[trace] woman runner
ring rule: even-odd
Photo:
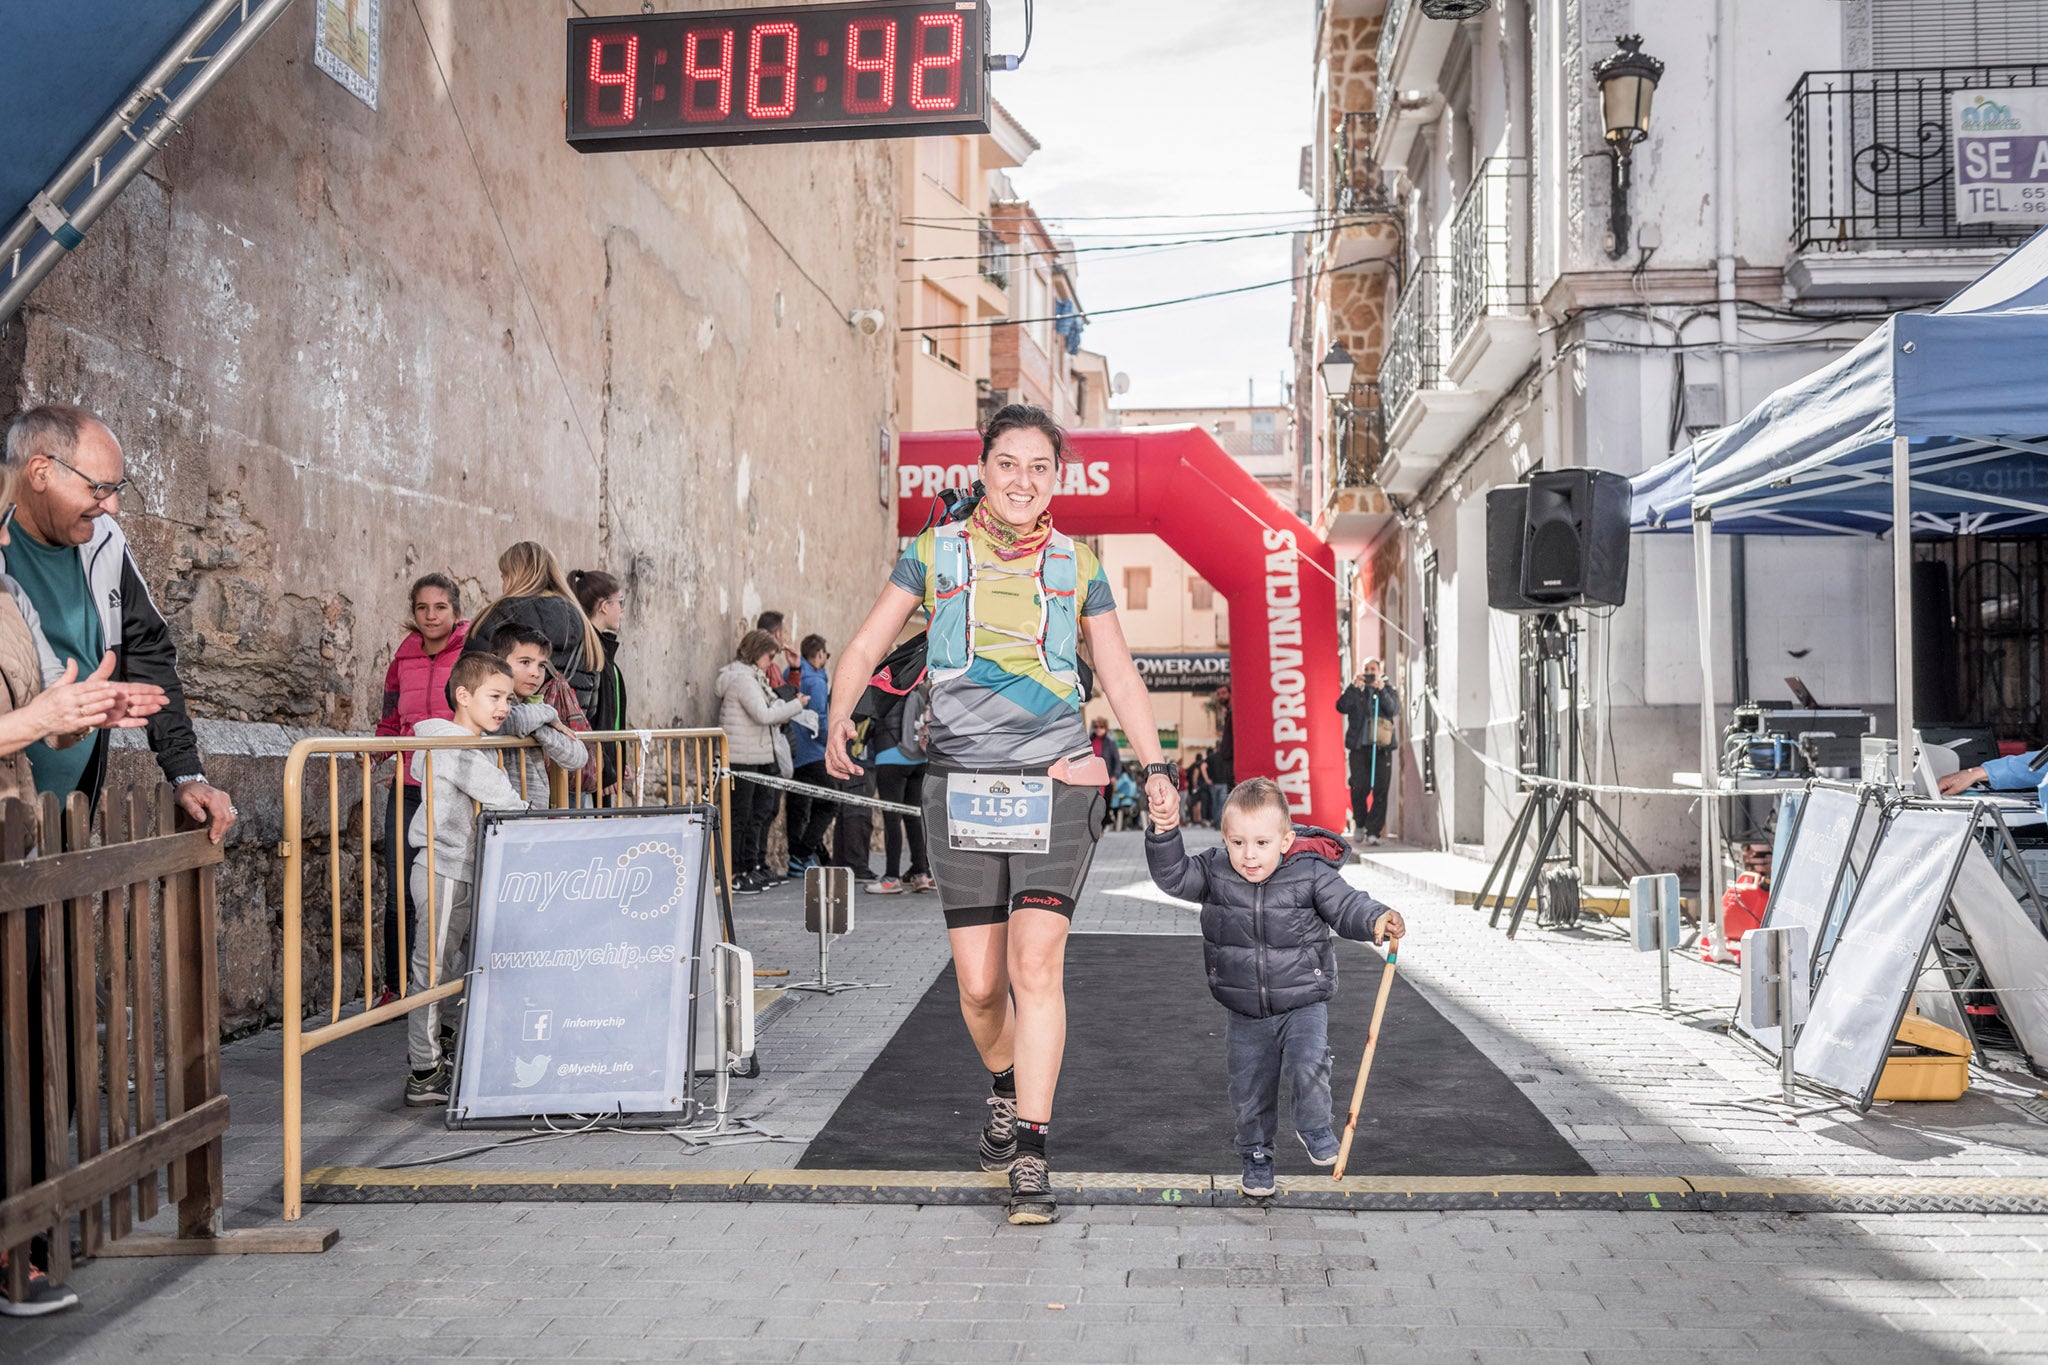
[[[1064,950],[1073,912],[1102,826],[1104,772],[1083,719],[1078,646],[1085,637],[1096,679],[1147,771],[1146,795],[1157,820],[1177,801],[1147,693],[1121,632],[1108,582],[1092,551],[1053,530],[1048,508],[1066,451],[1064,433],[1042,409],[1014,404],[997,411],[984,431],[979,473],[987,493],[966,521],[926,530],[905,549],[872,611],[843,653],[833,686],[827,765],[842,780],[862,772],[851,760],[852,712],[877,666],[915,610],[928,612],[929,767],[922,798],[929,855],[947,924],[965,1022],[992,1080],[991,1115],[979,1138],[982,1169],[1009,1172],[1009,1222],[1042,1225],[1058,1218],[1046,1163],[1046,1142],[1065,1039]]]

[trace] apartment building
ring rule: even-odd
[[[1462,21],[1433,18],[1417,0],[1334,0],[1322,7],[1315,63],[1317,119],[1302,178],[1325,219],[1298,247],[1311,286],[1297,292],[1294,339],[1304,460],[1320,528],[1351,561],[1350,657],[1379,652],[1394,661],[1411,708],[1394,817],[1408,839],[1497,849],[1519,803],[1514,774],[1535,762],[1545,669],[1527,622],[1487,608],[1485,492],[1537,469],[1591,466],[1633,475],[1837,356],[1890,311],[1934,303],[1985,269],[2026,230],[1956,221],[1947,133],[1951,93],[2048,82],[2048,0],[1729,0],[1691,5],[1500,0]],[[1795,673],[1827,704],[1865,708],[1887,725],[1893,700],[1887,547],[1873,538],[1716,537],[1716,703],[1782,696]],[[1577,621],[1579,773],[1605,783],[1662,787],[1698,765],[1699,671],[1689,538],[1636,536],[1626,606]],[[2042,658],[2041,610],[2040,558],[1978,536],[1923,546],[1962,633],[1988,628],[1970,593],[1998,597],[1991,616],[2023,638],[1997,649],[1953,641],[1958,709],[2017,726],[2040,717],[2005,675]],[[1696,861],[1688,803],[1661,796],[1604,800],[1655,862],[1680,869]],[[1604,106],[1601,74],[1653,80],[1654,99],[1624,111]]]

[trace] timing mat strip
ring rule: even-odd
[[[1072,1204],[1219,1207],[1264,1206],[1366,1211],[1506,1209],[1671,1212],[2048,1213],[2048,1178],[1932,1177],[1355,1176],[1346,1178],[1279,1176],[1276,1196],[1254,1200],[1239,1194],[1232,1176],[1189,1173],[1054,1173],[1053,1188]],[[512,1202],[772,1202],[862,1204],[994,1204],[1007,1190],[1006,1176],[979,1172],[846,1170],[507,1170],[446,1166],[417,1168],[321,1167],[307,1173],[303,1198],[316,1203]]]

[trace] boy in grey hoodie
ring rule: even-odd
[[[477,809],[520,810],[527,805],[490,753],[470,750],[414,751],[411,760],[413,777],[429,789],[408,831],[410,844],[428,851],[414,863],[410,888],[415,906],[431,907],[432,933],[426,932],[430,916],[423,910],[412,944],[409,990],[426,989],[430,976],[443,983],[463,972],[473,906],[471,879]],[[488,735],[498,730],[510,711],[514,682],[507,664],[490,654],[463,654],[451,672],[446,690],[454,719],[420,721],[414,732],[420,738]],[[438,1002],[407,1014],[410,1072],[404,1086],[404,1102],[411,1107],[448,1104],[450,1069],[440,1047],[440,1010]]]
[[[514,686],[513,703],[500,734],[504,736],[535,739],[540,749],[518,751],[522,777],[514,781],[531,809],[546,809],[549,803],[548,761],[572,774],[589,763],[588,750],[568,727],[554,706],[543,700],[551,647],[546,637],[532,627],[514,623],[502,626],[493,633],[490,650],[505,662],[511,673]],[[573,694],[565,686],[561,691],[573,706]]]

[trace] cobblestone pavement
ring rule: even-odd
[[[1929,1361],[2048,1358],[2048,1216],[1452,1212],[1424,1214],[1079,1206],[1052,1229],[1010,1229],[992,1207],[504,1203],[307,1207],[308,1221],[340,1228],[341,1241],[325,1256],[95,1261],[74,1276],[82,1308],[36,1322],[0,1321],[0,1358],[495,1359],[1246,1361]],[[2025,1109],[2037,1088],[2018,1077],[1982,1077],[1963,1103],[1784,1123],[1715,1106],[1772,1082],[1763,1060],[1710,1028],[1734,1001],[1734,974],[1690,960],[1674,965],[1675,994],[1706,1017],[1666,1019],[1624,1008],[1656,1000],[1656,964],[1596,929],[1566,934],[1528,928],[1512,943],[1444,895],[1356,867],[1346,874],[1402,908],[1411,924],[1400,967],[1496,1059],[1600,1171],[1621,1173],[2048,1175],[2048,1127]],[[763,1078],[735,1087],[743,1108],[798,1139],[814,1134],[945,961],[935,897],[862,898],[856,932],[832,946],[833,976],[892,983],[889,989],[778,1002],[762,1028]],[[386,1027],[312,1054],[307,1068],[307,1165],[409,1161],[500,1140],[500,1133],[453,1133],[397,1103],[403,1038]],[[236,1121],[227,1151],[231,1227],[278,1218],[279,1036],[273,1032],[230,1046],[225,1063]],[[465,1163],[511,1167],[768,1167],[794,1164],[800,1145],[757,1145],[689,1155],[668,1137],[591,1135],[477,1152]],[[1108,837],[1076,919],[1076,932],[1192,933],[1192,913],[1150,888],[1137,835]],[[793,886],[739,903],[741,935],[760,965],[806,974],[816,961]],[[1343,1007],[1370,1008],[1354,984]]]

